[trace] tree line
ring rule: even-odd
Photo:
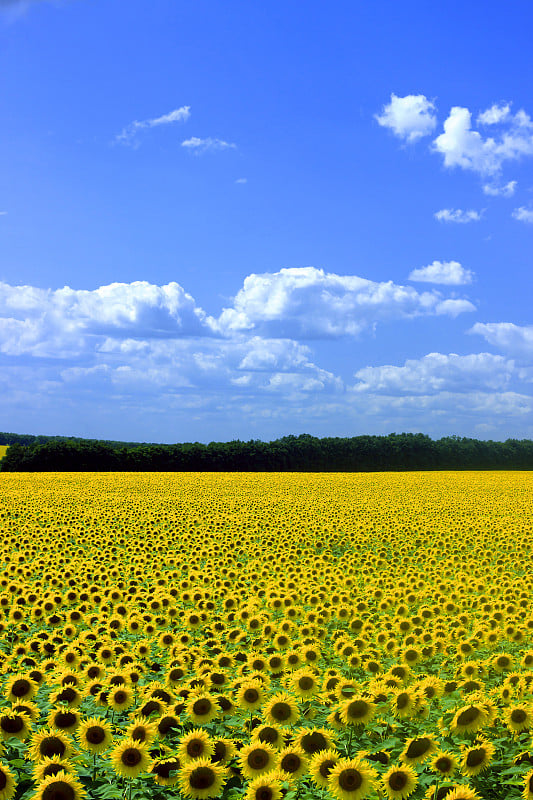
[[[201,443],[155,444],[118,442],[59,437],[27,437],[15,434],[0,434],[0,444],[10,444],[9,450],[0,463],[0,470],[5,472],[20,471],[32,472],[43,471],[288,471],[331,472],[469,469],[533,469],[533,440],[484,441],[456,436],[450,436],[435,440],[421,433],[393,433],[385,436],[328,437],[319,438],[306,434],[297,436],[291,435],[269,442],[259,440]],[[7,437],[20,437],[14,440],[6,441]]]

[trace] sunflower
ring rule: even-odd
[[[69,738],[62,733],[58,731],[47,729],[42,729],[37,733],[33,734],[30,744],[30,753],[33,760],[38,761],[47,757],[58,756],[67,759],[72,755],[72,746]]]
[[[248,711],[254,711],[258,709],[263,705],[265,698],[265,691],[259,680],[253,681],[246,681],[241,684],[237,692],[236,698],[236,702],[239,707]]]
[[[298,779],[306,773],[308,766],[308,759],[302,748],[293,744],[286,747],[279,752],[279,758],[278,769],[281,774],[287,777]]]
[[[233,740],[225,738],[220,738],[213,740],[214,751],[211,757],[211,762],[225,765],[232,759],[235,754],[235,744]]]
[[[416,696],[414,692],[407,688],[397,688],[393,690],[393,694],[390,703],[391,710],[394,716],[398,718],[405,718],[411,716],[414,712],[416,701]]]
[[[345,725],[364,725],[372,719],[376,711],[376,705],[368,699],[360,695],[354,695],[353,697],[345,701],[341,706],[339,710],[341,719]]]
[[[290,726],[295,724],[299,717],[298,707],[293,697],[284,692],[278,692],[272,696],[263,709],[263,714],[267,722],[271,724],[279,723],[284,726]]]
[[[34,796],[35,800],[83,800],[86,796],[83,786],[72,776],[63,771],[55,775],[51,775],[43,780],[36,788],[36,792]]]
[[[452,732],[464,733],[475,732],[484,726],[488,721],[486,712],[480,704],[472,704],[459,708],[456,712],[450,726]]]
[[[282,778],[275,770],[268,773],[260,775],[255,778],[249,783],[245,794],[242,800],[281,800],[282,796],[281,784]]]
[[[311,697],[319,691],[319,685],[315,675],[310,669],[304,667],[291,674],[289,682],[289,686],[295,694],[302,698],[306,699]]]
[[[443,776],[444,777],[448,777],[452,775],[459,766],[456,758],[453,754],[446,751],[438,751],[433,757],[431,761],[431,768],[434,772]]]
[[[403,750],[400,755],[401,760],[408,764],[422,763],[427,757],[437,750],[437,745],[431,737],[422,735],[407,740]]]
[[[33,768],[33,773],[35,780],[39,782],[50,776],[55,776],[60,772],[64,772],[68,774],[74,773],[74,766],[70,761],[59,756],[53,756],[34,763]]]
[[[331,750],[334,746],[334,741],[329,731],[324,728],[300,728],[293,743],[302,749],[307,756],[311,756],[318,752],[325,750]]]
[[[192,695],[188,700],[186,704],[186,712],[191,721],[197,725],[205,725],[216,719],[220,716],[220,710],[218,706],[211,696],[207,692],[203,692],[196,695]]]
[[[325,749],[314,754],[311,758],[309,764],[309,771],[312,781],[320,788],[328,788],[328,779],[331,771],[341,758],[335,749]]]
[[[531,769],[524,777],[522,796],[523,800],[533,800],[533,769]]]
[[[177,784],[179,777],[179,772],[183,765],[179,758],[174,757],[156,759],[150,767],[150,771],[154,777],[155,783],[162,786],[173,786]]]
[[[252,731],[252,742],[268,743],[278,750],[282,749],[285,745],[284,736],[284,731],[281,726],[272,724],[265,724],[259,726]]]
[[[521,704],[510,706],[504,709],[503,716],[505,723],[510,730],[516,733],[526,730],[533,727],[533,717],[531,705],[522,702]]]
[[[192,730],[181,738],[178,750],[178,757],[185,762],[193,760],[210,758],[214,751],[214,745],[206,731],[198,728]]]
[[[490,764],[495,751],[494,745],[489,740],[481,739],[472,746],[464,749],[461,760],[461,771],[467,776],[474,776],[487,769]]]
[[[49,701],[52,705],[61,704],[65,704],[70,708],[75,708],[79,706],[82,701],[83,696],[79,690],[73,685],[69,683],[50,694]]]
[[[355,758],[351,759],[340,759],[332,769],[328,777],[327,786],[330,793],[339,800],[359,800],[366,797],[376,786],[377,771],[360,758]]]
[[[112,687],[109,691],[107,701],[108,705],[113,711],[120,712],[127,710],[134,703],[134,698],[132,690],[124,684],[120,684]]]
[[[31,701],[38,691],[38,684],[30,678],[21,673],[16,673],[6,684],[4,691],[4,695],[10,702]]]
[[[77,737],[81,748],[93,753],[100,753],[106,750],[112,744],[112,732],[110,723],[101,718],[95,717],[84,719],[77,732]]]
[[[474,790],[467,785],[460,785],[453,788],[450,792],[445,795],[445,800],[482,800],[481,796]]]
[[[133,778],[137,777],[140,773],[147,771],[151,764],[151,759],[146,744],[138,742],[132,739],[125,739],[112,750],[111,754],[112,764],[116,774],[124,777]]]
[[[11,800],[11,799],[15,793],[16,787],[15,777],[9,769],[9,768],[2,764],[0,764],[0,800]]]
[[[180,726],[180,722],[179,717],[171,714],[166,714],[159,718],[156,722],[157,731],[160,738],[164,738],[168,736],[172,736]]]
[[[62,707],[51,709],[47,717],[47,723],[50,728],[52,728],[69,733],[73,733],[77,728],[80,722],[80,714],[73,709]]]
[[[157,734],[157,724],[146,722],[145,718],[141,717],[137,717],[133,721],[126,729],[126,736],[140,743],[145,743],[149,746],[153,741]]]
[[[13,712],[7,709],[7,713],[0,716],[0,740],[7,740],[13,737],[23,741],[27,739],[30,734],[31,719],[26,714]]]
[[[38,706],[34,703],[28,701],[28,702],[12,704],[11,711],[16,714],[24,714],[30,719],[32,724],[36,724],[38,722],[40,715],[40,710]]]
[[[240,764],[243,775],[249,779],[277,768],[279,759],[277,750],[268,743],[252,742],[240,750],[239,755]]]
[[[206,798],[216,798],[221,796],[227,774],[226,768],[210,762],[207,758],[202,758],[186,763],[182,768],[178,779],[180,791],[188,797],[201,799]]]
[[[417,778],[417,774],[411,766],[406,763],[401,765],[394,765],[383,775],[382,779],[383,787],[387,797],[391,800],[404,800],[414,792],[418,785]]]

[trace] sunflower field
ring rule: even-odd
[[[166,798],[213,798],[255,800],[406,800],[533,800],[533,597],[532,558],[533,474],[529,472],[328,473],[7,473],[0,476],[0,800],[162,800]]]

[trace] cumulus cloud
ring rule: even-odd
[[[57,290],[41,289],[29,286],[12,286],[0,282],[0,351],[11,355],[25,353],[41,356],[61,357],[83,351],[88,346],[88,337],[111,333],[119,338],[133,334],[140,336],[148,334],[153,337],[189,335],[201,335],[209,330],[209,323],[204,312],[196,306],[192,297],[178,284],[173,282],[163,286],[156,286],[144,281],[139,281],[128,284],[115,283],[92,290],[74,290],[67,286]]]
[[[533,325],[525,326],[520,326],[510,322],[488,323],[482,323],[478,322],[467,332],[483,336],[487,342],[505,352],[519,356],[524,356],[529,357],[533,356]]]
[[[376,119],[381,126],[389,128],[397,136],[405,141],[412,142],[432,133],[436,126],[435,105],[423,95],[409,95],[400,97],[392,93],[390,102],[384,106],[380,115],[375,115]]]
[[[423,282],[447,285],[464,285],[472,282],[474,275],[472,271],[464,268],[459,262],[455,261],[443,262],[435,260],[430,265],[412,270],[409,276],[409,280],[417,282]]]
[[[269,337],[285,337],[299,339],[328,338],[346,336],[357,336],[365,329],[373,328],[378,322],[410,318],[432,314],[457,314],[475,307],[466,300],[443,300],[439,292],[433,291],[418,292],[415,288],[395,284],[391,281],[376,282],[353,275],[343,276],[312,267],[282,269],[278,273],[251,274],[245,279],[242,289],[236,294],[232,307],[223,310],[216,323],[217,330],[226,335],[241,331],[257,332]]]
[[[236,148],[236,144],[227,142],[223,140],[209,137],[207,138],[192,137],[181,142],[182,146],[198,154],[211,151],[218,151]]]
[[[512,217],[516,220],[531,224],[533,224],[533,209],[529,209],[525,207],[517,207],[512,213]]]
[[[496,111],[494,106],[478,116],[478,120],[485,124],[499,125],[499,131],[497,136],[484,137],[480,132],[472,129],[472,113],[467,107],[453,106],[444,124],[444,132],[433,141],[434,149],[444,157],[444,164],[448,167],[460,167],[466,170],[471,170],[485,176],[497,175],[501,169],[504,162],[533,154],[533,123],[530,117],[522,110],[513,115],[507,112],[503,114],[502,110]]]
[[[482,213],[475,210],[449,209],[441,209],[434,214],[434,217],[439,221],[445,222],[460,223],[464,224],[469,222],[478,221],[481,219]]]
[[[484,125],[492,125],[500,123],[510,117],[510,105],[507,103],[502,105],[494,104],[489,108],[479,114],[477,118],[477,123]]]
[[[512,196],[515,192],[517,184],[517,180],[513,180],[503,185],[495,183],[482,185],[483,191],[486,195],[493,196],[502,196],[508,198]]]
[[[375,392],[394,395],[399,394],[422,395],[438,393],[444,391],[463,393],[476,390],[506,390],[516,369],[514,362],[501,356],[484,353],[478,353],[464,356],[453,354],[430,353],[422,358],[406,360],[403,366],[386,365],[377,367],[366,367],[357,371],[355,377],[360,381],[353,387],[356,392]]]
[[[190,106],[183,106],[156,118],[139,121],[134,121],[129,124],[114,138],[117,143],[131,145],[137,143],[137,135],[142,130],[175,123],[178,122],[184,122],[188,120],[190,116]]]

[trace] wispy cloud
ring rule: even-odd
[[[184,122],[188,120],[190,116],[190,106],[183,106],[168,113],[155,118],[139,121],[135,120],[129,124],[115,137],[115,141],[122,144],[131,145],[137,144],[137,134],[142,130],[175,123],[178,122]]]
[[[5,211],[0,211],[0,216],[8,215],[6,214],[9,212]]]
[[[494,184],[484,184],[482,188],[485,194],[491,196],[496,196],[511,197],[515,192],[517,184],[517,180],[513,180],[504,185]]]
[[[464,224],[475,221],[479,221],[481,219],[482,213],[475,210],[449,209],[443,209],[436,212],[434,216],[438,221],[450,223],[460,223]]]
[[[232,143],[216,138],[207,137],[207,138],[192,137],[182,142],[182,146],[187,148],[196,153],[201,153],[211,151],[217,151],[236,148],[236,144]]]
[[[533,209],[529,209],[525,207],[517,207],[512,213],[513,218],[526,223],[533,224]]]
[[[237,184],[246,184],[247,182],[247,178],[239,178],[234,182]]]

